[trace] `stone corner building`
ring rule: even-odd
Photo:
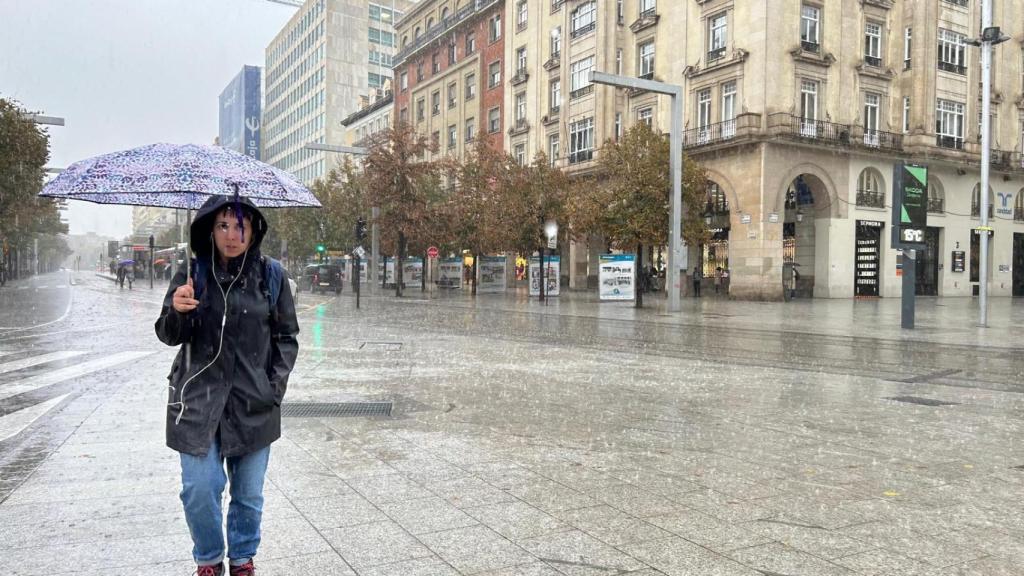
[[[400,51],[396,58],[396,113],[439,141],[442,151],[461,156],[465,142],[480,130],[503,139],[503,148],[524,163],[541,150],[572,175],[593,170],[600,145],[641,120],[667,131],[669,124],[668,98],[588,83],[593,69],[684,85],[686,153],[709,169],[707,201],[700,209],[715,232],[711,243],[689,249],[689,271],[700,264],[707,279],[720,267],[729,271],[731,297],[774,300],[783,297],[784,269],[797,265],[797,295],[836,298],[900,295],[899,256],[889,248],[891,188],[894,163],[906,160],[930,166],[927,243],[918,263],[918,294],[967,297],[977,291],[979,276],[980,50],[965,43],[980,33],[980,0],[460,0],[423,0],[399,23]],[[1014,40],[996,46],[993,57],[991,223],[995,230],[990,253],[991,294],[998,296],[1024,295],[1024,57],[1024,0],[996,1],[992,21]],[[594,286],[599,248],[574,245],[567,248],[570,289]]]

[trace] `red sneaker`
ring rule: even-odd
[[[223,564],[219,564],[215,565],[204,565],[198,566],[196,572],[196,576],[222,576],[223,572]]]
[[[236,566],[233,565],[229,566],[229,572],[230,576],[255,576],[255,569],[252,560],[251,560],[242,565]]]

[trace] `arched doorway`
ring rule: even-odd
[[[726,193],[718,183],[712,180],[707,180],[706,200],[703,214],[707,226],[711,234],[709,241],[701,247],[701,263],[703,275],[712,286],[714,293],[721,293],[723,284],[727,284],[729,263],[730,204]],[[728,293],[726,285],[724,292]]]
[[[785,216],[783,226],[783,282],[785,298],[814,297],[817,278],[824,273],[818,269],[819,252],[823,261],[828,261],[828,222],[833,210],[832,202],[825,183],[814,174],[802,173],[789,182],[785,194]]]

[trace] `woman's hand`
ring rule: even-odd
[[[178,313],[186,313],[195,309],[198,305],[198,300],[194,299],[194,290],[191,277],[187,283],[178,287],[175,291],[172,299],[173,307]]]

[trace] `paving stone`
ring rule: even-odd
[[[646,541],[667,538],[672,534],[644,520],[639,519],[606,505],[597,506],[556,512],[556,516],[571,525],[612,546],[618,546],[629,543]]]
[[[491,571],[481,572],[473,576],[559,576],[563,574],[543,562],[537,562],[529,564],[507,568]]]
[[[464,509],[465,512],[483,524],[510,540],[518,540],[571,529],[571,527],[561,522],[556,518],[524,502],[518,501],[514,501]]]
[[[313,554],[306,554],[270,559],[265,558],[261,555],[256,558],[255,563],[259,576],[293,576],[297,574],[329,574],[333,576],[356,576],[356,572],[334,551],[326,551]]]
[[[322,530],[332,528],[345,527],[389,520],[380,509],[358,494],[351,493],[338,496],[331,496],[297,499],[293,500],[295,506],[308,521],[315,527]]]
[[[400,502],[382,503],[380,507],[382,511],[412,534],[419,534],[475,525],[477,522],[470,516],[438,497],[432,497],[416,500],[404,500]]]
[[[552,481],[545,480],[543,481],[515,486],[508,490],[509,493],[526,502],[546,512],[555,512],[561,510],[591,506],[600,502],[582,493]]]
[[[607,574],[618,574],[646,567],[633,558],[609,546],[582,532],[573,530],[518,541],[519,545],[564,574],[575,576],[583,576]]]
[[[698,574],[702,576],[762,576],[762,574],[735,561],[684,539],[675,537],[665,539],[629,544],[619,547],[619,549],[647,565],[669,576],[689,576]]]
[[[434,495],[419,484],[398,474],[354,478],[347,480],[348,485],[358,492],[364,497],[375,504],[427,498]]]
[[[748,531],[781,543],[798,550],[829,560],[867,551],[877,547],[872,544],[857,540],[838,532],[819,527],[815,527],[768,520],[760,520],[739,525]]]
[[[437,557],[424,557],[371,567],[360,571],[360,576],[460,576],[460,573]]]
[[[323,536],[348,564],[358,571],[374,566],[423,557],[430,556],[430,551],[397,524],[387,521],[330,529],[322,531]]]
[[[745,548],[771,542],[769,538],[747,530],[740,525],[732,524],[695,510],[682,510],[665,515],[646,518],[648,522],[671,533],[720,553],[741,548]]]
[[[426,534],[419,537],[432,551],[463,574],[473,574],[526,564],[536,561],[534,557],[521,548],[485,526],[476,526]]]
[[[852,576],[856,573],[846,568],[800,551],[780,543],[770,543],[763,545],[731,551],[728,555],[735,560],[758,571],[780,574],[812,574],[816,576]]]

